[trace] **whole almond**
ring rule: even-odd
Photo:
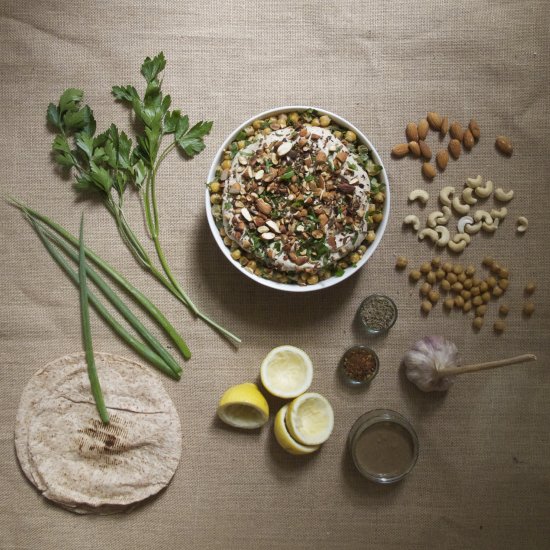
[[[430,148],[426,142],[422,140],[420,142],[419,140],[419,145],[421,154],[426,160],[430,160],[432,157],[432,152]]]
[[[508,156],[511,156],[513,152],[513,146],[511,140],[506,136],[500,135],[502,136],[497,136],[495,143],[496,148],[502,153]]]
[[[428,112],[427,115],[427,120],[430,126],[435,130],[439,130],[441,126],[442,120],[441,116],[436,112]]]
[[[391,153],[393,156],[397,158],[401,158],[408,154],[409,150],[409,146],[408,143],[400,143],[402,144],[395,145],[392,150]]]
[[[431,179],[435,178],[436,174],[436,170],[434,166],[428,162],[424,162],[422,166],[422,173],[426,178]]]
[[[475,119],[471,119],[469,123],[469,128],[473,136],[476,141],[479,140],[480,136],[480,128],[476,120]]]
[[[451,155],[454,159],[458,159],[461,153],[461,142],[457,139],[453,139],[449,142],[448,149]]]
[[[418,131],[416,123],[412,122],[411,122],[407,124],[406,129],[406,135],[407,139],[409,142],[414,141],[418,141],[419,137]]]
[[[436,163],[438,167],[442,172],[446,169],[448,163],[449,157],[447,150],[443,149],[439,151],[438,151],[436,155]]]
[[[450,127],[449,131],[452,138],[457,140],[462,141],[464,132],[462,127],[460,123],[456,121],[454,121],[450,126]]]
[[[416,141],[410,141],[408,144],[410,154],[415,158],[416,158],[420,157],[421,153],[420,147],[418,142]]]
[[[419,121],[417,129],[418,131],[418,136],[420,140],[424,140],[427,136],[429,128],[429,124],[427,120],[424,118]]]
[[[463,144],[465,149],[469,151],[474,147],[475,141],[472,133],[469,128],[464,132],[463,137]]]
[[[442,122],[440,128],[440,133],[443,138],[447,133],[449,129],[449,124],[448,117],[444,116],[446,117],[443,117]]]

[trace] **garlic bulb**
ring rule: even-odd
[[[403,361],[407,378],[420,389],[425,392],[434,391],[445,391],[454,383],[454,376],[439,376],[439,370],[448,367],[453,367],[457,366],[457,356],[458,352],[455,344],[440,336],[427,336],[418,341],[403,357]]]

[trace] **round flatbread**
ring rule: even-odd
[[[45,497],[73,511],[84,513],[92,512],[109,513],[131,506],[155,494],[168,485],[178,465],[181,453],[181,426],[176,409],[157,376],[147,368],[131,360],[104,353],[95,353],[97,370],[110,416],[110,422],[107,426],[101,422],[92,397],[84,354],[79,353],[58,359],[35,373],[24,390],[17,416],[15,442],[17,455],[24,473]]]

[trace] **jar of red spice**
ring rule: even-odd
[[[367,384],[371,382],[377,374],[379,369],[379,360],[377,355],[371,348],[361,345],[357,345],[348,349],[341,358],[339,365],[339,370],[343,380],[348,384],[355,387]]]

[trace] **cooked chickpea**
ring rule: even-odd
[[[215,181],[210,184],[210,191],[213,193],[217,193],[220,191],[221,187],[220,188],[220,183],[216,181]]]
[[[436,275],[436,273],[432,271],[430,271],[430,272],[426,274],[426,281],[431,284],[433,285],[436,281],[437,280]]]
[[[270,134],[272,130],[268,127],[267,127],[263,129],[262,132],[264,135],[268,135]]]
[[[231,252],[231,257],[235,260],[239,260],[241,256],[241,252],[240,249],[236,249]]]
[[[428,296],[429,300],[433,303],[435,304],[436,303],[439,301],[440,295],[438,291],[433,289],[429,291]]]
[[[504,316],[508,315],[509,311],[509,309],[508,305],[504,304],[502,304],[499,308],[499,314],[503,316]]]
[[[451,310],[454,306],[455,302],[453,298],[449,297],[444,300],[443,304],[446,309]]]
[[[215,193],[211,195],[210,196],[210,200],[211,204],[221,204],[222,200],[222,196],[220,194]]]
[[[352,264],[356,264],[361,258],[361,257],[358,253],[354,252],[349,257],[349,259]]]
[[[427,300],[424,300],[421,304],[421,310],[425,313],[427,314],[428,313],[432,310],[432,306],[433,307],[431,302]]]
[[[531,281],[526,284],[524,291],[527,295],[529,295],[533,294],[536,289],[536,284],[533,282]]]
[[[506,290],[508,288],[509,284],[509,280],[507,279],[500,279],[498,283],[498,285],[502,290]]]
[[[319,126],[320,124],[320,119],[318,117],[314,117],[311,121],[311,125],[315,126]]]
[[[352,143],[356,141],[357,137],[355,133],[353,131],[349,130],[345,133],[344,139],[348,142]]]
[[[230,169],[232,164],[231,161],[232,160],[227,159],[222,162],[221,167],[222,169],[226,169],[226,170]]]
[[[423,262],[420,267],[420,271],[422,274],[426,274],[431,271],[431,267],[430,263],[426,262]]]
[[[528,316],[532,315],[535,310],[535,306],[533,302],[532,301],[528,301],[527,303],[526,301],[523,307],[523,313]]]
[[[437,256],[431,260],[431,263],[434,268],[439,268],[441,265],[441,257]]]
[[[322,127],[326,127],[330,125],[331,123],[331,118],[326,115],[322,115],[319,119],[320,124]]]
[[[436,278],[439,282],[440,281],[445,278],[445,273],[443,269],[439,268],[435,273],[436,274]]]
[[[454,303],[455,307],[459,309],[463,308],[465,302],[464,300],[461,296],[457,296],[456,298],[455,296]]]
[[[237,146],[239,150],[243,150],[246,145],[244,140],[241,140],[237,142]]]
[[[420,294],[426,296],[428,295],[432,288],[432,287],[428,282],[424,282],[421,286],[419,290]]]
[[[376,212],[372,217],[373,222],[376,223],[380,223],[383,219],[383,214],[380,212]]]
[[[472,325],[475,330],[479,330],[482,328],[484,321],[483,317],[475,317],[472,323]]]
[[[307,284],[312,285],[316,284],[319,282],[319,278],[317,274],[311,274],[307,279]]]
[[[502,333],[505,330],[506,326],[505,322],[502,320],[496,320],[493,326],[494,330],[498,333]]]
[[[440,284],[440,287],[443,291],[448,292],[451,288],[451,284],[445,279],[443,279]]]
[[[224,228],[223,227],[219,229],[219,233],[221,237],[225,237],[226,236],[226,232]]]
[[[252,127],[257,130],[261,128],[262,124],[262,121],[260,120],[256,120],[252,122]]]
[[[385,195],[383,192],[379,192],[374,195],[373,199],[375,203],[383,203],[385,199]]]
[[[421,278],[421,272],[418,270],[413,270],[409,273],[409,277],[411,281],[416,282]]]
[[[358,249],[358,251],[360,254],[364,254],[366,251],[367,247],[365,245],[361,245]]]
[[[447,272],[446,280],[450,282],[451,284],[452,285],[457,282],[457,275],[451,272],[449,272],[448,274]]]
[[[466,300],[463,307],[463,311],[464,313],[468,313],[472,308],[472,303],[470,300]]]
[[[254,261],[249,261],[247,265],[247,267],[253,271],[256,269],[256,262]]]
[[[442,264],[442,269],[447,273],[451,272],[453,267],[451,263],[450,262],[446,262]]]
[[[338,139],[342,139],[343,135],[341,131],[337,130],[333,132],[334,136]]]
[[[295,123],[299,121],[299,114],[296,112],[291,112],[288,118],[291,122]]]
[[[223,240],[225,245],[227,246],[231,246],[233,242],[228,236],[225,236]]]
[[[372,243],[375,240],[376,236],[375,232],[371,230],[367,232],[366,239],[368,243]]]
[[[482,317],[486,314],[487,308],[487,306],[485,305],[479,305],[481,306],[477,306],[475,312],[476,316],[478,316]]]
[[[498,297],[499,297],[504,293],[503,289],[498,286],[496,286],[492,291],[493,296]]]
[[[245,266],[248,264],[249,260],[245,256],[241,256],[239,260],[240,265],[244,267]]]

